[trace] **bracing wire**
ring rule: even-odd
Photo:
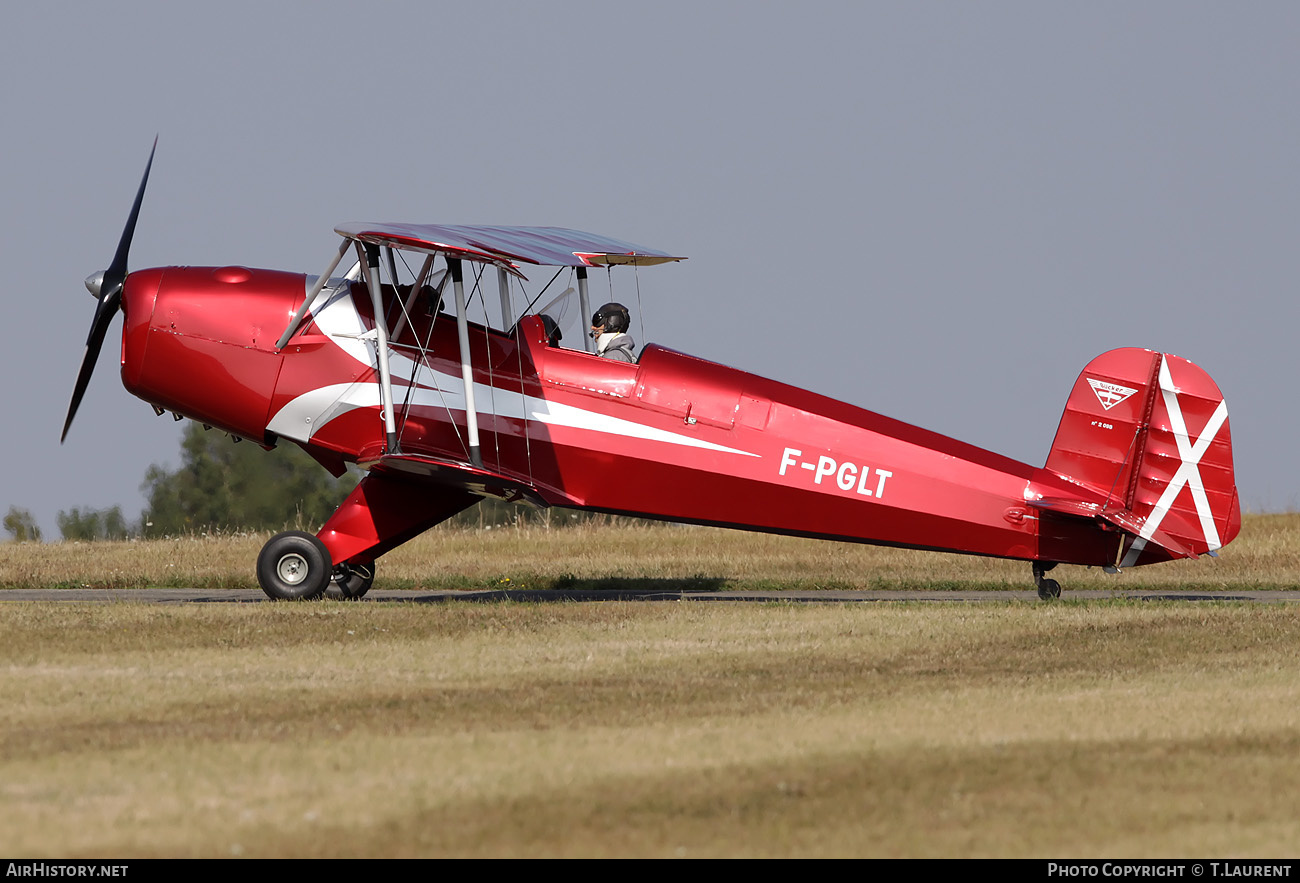
[[[468,442],[462,435],[441,387],[436,380],[436,373],[431,364],[432,351],[431,342],[437,319],[437,302],[434,306],[434,314],[430,319],[425,337],[421,341],[415,321],[406,310],[405,304],[397,298],[401,310],[416,342],[413,348],[419,354],[419,358],[412,360],[415,368],[403,402],[402,418],[402,427],[403,433],[410,413],[412,396],[419,383],[420,374],[427,368],[431,377],[430,385],[437,393],[457,441],[468,459],[469,453]],[[450,278],[450,272],[444,274],[443,280],[435,290],[438,303],[442,300],[442,290]],[[412,348],[406,345],[390,341],[390,346],[402,349]],[[407,266],[408,274],[412,272],[403,257],[403,264]]]
[[[572,274],[572,268],[559,267],[551,279],[526,306],[520,317],[521,318],[529,313],[535,305],[564,270],[568,268]],[[517,327],[518,323],[517,321],[514,327]]]
[[[407,386],[401,410],[401,427],[398,432],[399,446],[409,417],[413,392],[418,384],[418,375],[427,354],[425,348],[419,345],[419,339],[405,304],[400,296],[399,278],[394,258],[395,249],[387,248],[389,279],[394,291],[394,301],[403,323],[411,327],[413,337],[417,343],[416,349],[421,356],[419,360],[412,360],[415,367],[411,381]],[[403,266],[413,279],[413,285],[419,281],[408,263],[404,251],[399,256]],[[390,348],[404,348],[395,338],[389,337]],[[387,310],[384,321],[388,322]]]
[[[639,265],[633,262],[636,298],[636,312],[638,324],[639,338],[641,345],[645,346],[646,338],[644,328],[644,313],[642,305],[639,277]],[[613,265],[609,263],[606,267],[607,273],[607,283],[609,290],[609,300],[617,302],[614,292],[613,279],[612,275]]]

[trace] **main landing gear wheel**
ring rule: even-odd
[[[331,558],[327,549],[317,537],[301,531],[289,531],[277,534],[270,539],[259,554],[257,565],[258,581],[265,593],[274,600],[306,600],[321,597],[332,578]]]
[[[374,563],[349,565],[343,564],[335,567],[332,576],[332,584],[338,588],[344,600],[355,600],[364,596],[372,586],[375,574]]]
[[[1045,573],[1055,568],[1056,562],[1033,562],[1032,568],[1039,598],[1043,600],[1053,600],[1059,598],[1061,594],[1061,586],[1056,580],[1045,577]]]

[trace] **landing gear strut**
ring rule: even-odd
[[[345,600],[355,600],[364,596],[372,586],[375,575],[375,568],[373,563],[352,565],[342,564],[335,567],[331,578],[333,585],[337,587]]]
[[[1038,595],[1041,600],[1052,600],[1060,597],[1061,591],[1061,586],[1056,580],[1045,577],[1045,573],[1056,567],[1056,562],[1036,562],[1032,562],[1032,570],[1037,589]]]

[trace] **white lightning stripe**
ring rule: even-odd
[[[1199,463],[1227,418],[1226,401],[1221,401],[1194,444],[1188,434],[1166,358],[1162,355],[1159,375],[1160,389],[1166,407],[1177,446],[1181,464],[1162,494],[1120,565],[1132,566],[1149,539],[1153,536],[1184,486],[1189,486],[1209,551],[1214,552],[1222,546],[1214,521],[1213,515],[1199,470]]]
[[[758,454],[717,444],[692,437],[664,430],[555,402],[527,397],[530,418],[549,424],[668,443],[758,458]]]
[[[278,411],[266,428],[278,436],[306,443],[321,428],[338,417],[355,409],[381,406],[378,383],[352,383],[330,385],[314,389],[295,398]]]
[[[496,414],[479,412],[485,416],[537,421],[541,423],[753,457],[757,454],[568,405],[474,383],[475,401],[493,401]],[[286,404],[271,420],[267,428],[281,437],[306,442],[330,421],[354,409],[380,407],[379,384],[353,382],[320,387],[303,394]],[[394,395],[415,408],[466,411],[463,379],[417,365],[411,358],[395,353],[390,356],[390,365],[394,378],[410,382],[417,371],[432,379],[433,389],[418,385]],[[330,292],[329,300],[316,317],[317,327],[331,336],[344,352],[365,366],[374,368],[370,345],[354,336],[364,331],[350,298],[334,296],[339,292]]]
[[[495,389],[497,414],[481,412],[484,416],[534,420],[546,424],[753,457],[757,454],[568,405]],[[281,437],[306,442],[328,422],[354,409],[380,407],[379,387],[373,383],[350,383],[326,386],[307,392],[288,403],[272,418],[267,428]],[[458,378],[442,375],[447,384],[441,391],[417,387],[409,397],[412,408],[465,411],[465,398]],[[489,394],[489,386],[475,383],[476,393]]]

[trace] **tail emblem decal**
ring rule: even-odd
[[[1194,444],[1188,434],[1166,359],[1162,354],[1159,375],[1160,388],[1177,446],[1181,464],[1159,499],[1121,563],[1121,567],[1132,566],[1184,487],[1189,487],[1205,539],[1211,553],[1222,546],[1199,470],[1200,461],[1227,419],[1226,401],[1221,401]]]
[[[1104,410],[1108,411],[1134,394],[1137,390],[1109,382],[1088,378],[1088,382],[1091,386],[1099,402]]]

